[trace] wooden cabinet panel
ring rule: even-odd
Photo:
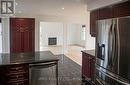
[[[22,52],[34,52],[35,48],[34,50],[35,44],[34,45],[35,39],[35,19],[29,18],[11,18],[10,21],[10,36],[11,46],[10,44],[11,48],[11,53]]]
[[[84,78],[85,76],[85,80],[86,80],[91,83],[94,83],[94,78],[95,80],[94,76],[95,64],[95,59],[93,58],[94,57],[86,53],[82,52],[82,74]]]
[[[113,13],[114,11],[114,16],[115,18],[118,17],[130,16],[130,1],[126,1],[128,2],[121,3],[113,6],[113,11],[114,9]]]
[[[113,9],[112,11],[112,6],[108,7],[106,7],[98,10],[99,12],[99,16],[98,20],[104,19],[113,18],[113,11],[112,13]]]
[[[23,64],[19,65],[13,65],[5,66],[1,66],[0,69],[1,73],[0,71],[1,78],[0,79],[0,83],[4,85],[29,85],[29,65]]]
[[[90,32],[91,36],[95,37],[96,35],[96,20],[98,20],[98,17],[99,11],[95,10],[95,11],[90,12]]]
[[[90,32],[91,36],[95,37],[96,35],[96,28],[97,30],[96,25],[96,21],[98,20],[107,19],[121,17],[130,16],[130,1],[125,2],[121,3],[111,6],[110,6],[103,8],[98,9],[90,12]]]
[[[82,72],[84,76],[88,78],[89,81],[91,77],[90,71],[91,73],[90,68],[90,60],[88,55],[87,58],[85,53],[83,53],[83,61],[82,66],[83,64],[82,70],[83,68]]]

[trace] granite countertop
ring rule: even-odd
[[[40,52],[26,53],[15,53],[11,54],[7,53],[1,53],[0,56],[0,66],[7,65],[22,64],[28,64],[41,63],[53,61],[58,61],[59,60],[58,57],[57,57],[52,53],[49,51],[40,51]]]
[[[95,56],[95,50],[83,50],[82,52],[86,53],[90,55]]]

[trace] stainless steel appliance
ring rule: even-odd
[[[97,30],[96,47],[96,71],[95,69],[96,75],[96,82],[100,85],[130,85],[130,17],[122,17],[120,18],[116,18],[103,20],[99,20],[97,21],[97,25],[98,29]]]

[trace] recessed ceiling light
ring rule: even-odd
[[[62,10],[66,9],[64,8],[63,6]]]
[[[18,13],[22,13],[22,11],[18,11]]]
[[[18,5],[17,1],[16,3],[15,1],[15,5]]]

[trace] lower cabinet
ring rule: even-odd
[[[29,85],[29,66],[25,64],[20,65],[22,64],[18,65],[16,65],[2,66],[0,68],[0,76],[1,76],[0,80],[0,84],[5,85]]]
[[[82,52],[82,74],[83,80],[84,80],[88,82],[93,85],[94,85],[95,77],[94,79],[95,74],[94,76],[95,64],[95,57],[94,56],[84,52]]]

